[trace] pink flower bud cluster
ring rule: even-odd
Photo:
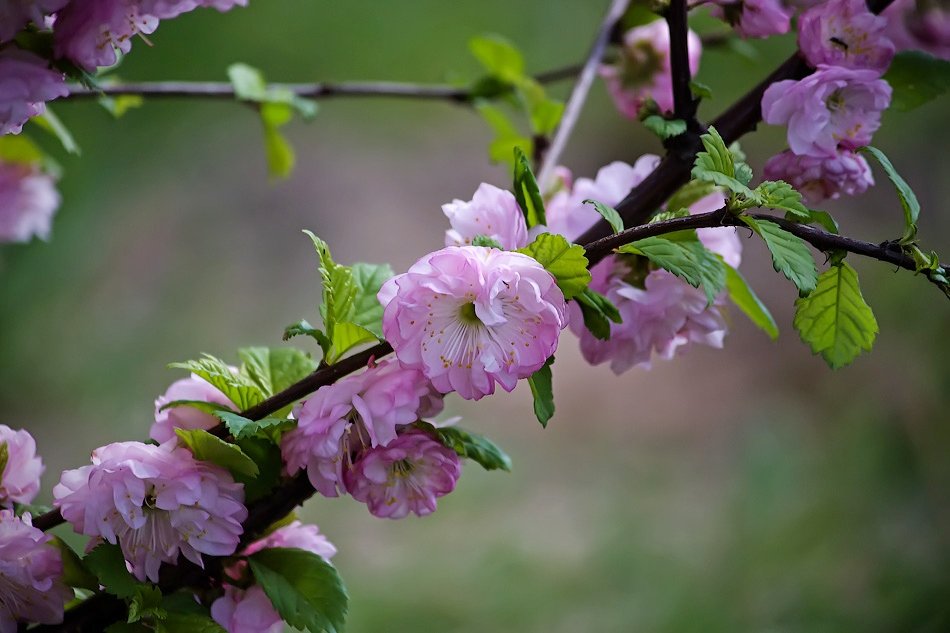
[[[887,19],[869,12],[864,0],[830,0],[807,9],[799,18],[798,42],[801,53],[816,71],[800,81],[778,81],[765,91],[762,101],[763,118],[767,123],[787,126],[788,150],[770,159],[765,168],[766,178],[785,180],[800,190],[808,203],[815,204],[825,199],[861,193],[874,184],[869,165],[855,150],[870,143],[873,133],[878,129],[882,112],[888,107],[891,97],[891,87],[881,78],[893,58],[895,46],[886,34]]]
[[[791,23],[791,11],[779,0],[713,0],[713,15],[730,23],[739,35],[748,38],[761,38],[788,33]]]
[[[40,478],[45,469],[41,459],[36,454],[36,446],[34,438],[25,430],[15,430],[5,425],[0,424],[0,507],[11,507],[13,503],[30,504],[38,493],[40,488]]]

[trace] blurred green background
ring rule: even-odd
[[[314,499],[304,511],[340,548],[336,562],[353,594],[349,631],[635,631],[639,632],[950,631],[950,420],[949,321],[946,301],[924,281],[879,263],[853,259],[882,330],[873,353],[834,374],[799,341],[790,324],[794,289],[772,271],[764,249],[747,239],[744,271],[778,319],[783,335],[773,344],[736,313],[725,350],[694,349],[672,362],[618,376],[582,363],[571,336],[563,338],[555,373],[556,417],[545,431],[533,419],[527,387],[473,404],[449,398],[449,410],[508,449],[516,464],[512,474],[485,473],[469,464],[457,490],[431,518],[379,521],[350,499]],[[439,103],[344,99],[323,102],[316,120],[288,127],[299,163],[289,182],[268,182],[258,121],[252,111],[229,102],[154,101],[116,121],[94,103],[66,103],[55,108],[83,146],[83,158],[64,157],[63,202],[50,242],[0,249],[0,422],[33,431],[46,461],[44,502],[62,469],[86,463],[90,449],[109,441],[146,437],[154,398],[181,374],[164,365],[208,352],[235,361],[234,348],[250,344],[279,345],[283,326],[302,317],[315,319],[319,287],[307,227],[329,241],[338,261],[388,261],[402,271],[421,254],[440,246],[446,225],[439,204],[471,195],[481,180],[507,187],[508,169],[487,164],[488,127],[467,108]],[[607,3],[578,0],[508,2],[252,0],[250,7],[223,15],[203,10],[164,24],[146,43],[138,40],[118,74],[129,80],[187,79],[223,80],[228,63],[246,61],[276,81],[379,79],[430,82],[474,79],[479,72],[465,45],[473,35],[496,31],[519,44],[534,72],[581,60]],[[911,182],[923,204],[920,233],[926,246],[950,253],[947,100],[908,114],[888,113],[876,141]],[[660,151],[659,142],[615,113],[602,86],[597,84],[563,160],[579,177],[609,162]],[[717,50],[704,55],[699,78],[716,92],[700,113],[711,118],[794,47],[787,38],[753,44],[756,60]],[[902,220],[896,197],[886,182],[860,198],[828,204],[847,233],[876,242],[899,236]],[[767,128],[743,141],[754,168],[783,146],[783,130]]]

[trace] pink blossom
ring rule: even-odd
[[[60,204],[61,198],[55,186],[53,177],[40,171],[36,166],[22,163],[10,163],[0,162],[0,241],[11,242],[27,242],[34,237],[48,239],[51,228],[52,219]]]
[[[870,167],[864,157],[849,150],[843,150],[831,157],[798,156],[789,151],[783,152],[769,159],[764,168],[764,174],[767,179],[785,180],[801,192],[806,203],[816,204],[828,198],[836,199],[843,195],[854,196],[862,193],[875,184]]]
[[[601,65],[599,71],[618,110],[628,118],[637,118],[640,108],[647,99],[653,99],[662,111],[673,111],[673,101],[670,58],[670,43],[668,26],[664,20],[656,20],[648,24],[629,29],[624,36],[620,59],[614,64]],[[690,29],[687,40],[690,74],[694,75],[698,70],[702,47],[700,38]]]
[[[738,34],[744,37],[761,38],[787,33],[790,28],[791,12],[778,0],[715,0],[712,11],[713,15],[722,19],[732,24]]]
[[[891,88],[874,70],[856,70],[832,66],[820,65],[815,73],[800,81],[787,80],[774,83],[765,91],[762,101],[763,119],[769,124],[788,125],[788,140],[790,148],[795,154],[819,157],[834,157],[839,146],[847,149],[855,149],[869,143],[874,132],[879,127],[881,113],[890,104]]]
[[[92,454],[92,465],[64,472],[60,482],[53,490],[55,504],[78,532],[119,544],[135,578],[157,582],[160,564],[165,563],[175,564],[180,553],[197,565],[202,565],[202,554],[225,557],[235,551],[247,513],[243,500],[243,485],[234,482],[228,471],[209,463],[197,461],[186,448],[178,448],[171,442],[156,446],[135,442],[120,442],[98,448]]]
[[[592,206],[583,204],[585,200],[592,199],[612,207],[622,200],[654,170],[661,160],[657,155],[647,154],[638,159],[633,166],[617,161],[603,167],[598,172],[595,179],[578,178],[571,189],[569,180],[565,186],[552,196],[546,205],[546,217],[547,227],[553,232],[561,234],[574,241],[602,218]]]
[[[211,606],[211,615],[214,620],[229,633],[281,633],[284,629],[284,623],[263,590],[259,585],[253,585],[244,591],[227,583],[224,587],[225,594],[214,601]]]
[[[45,469],[41,459],[36,456],[36,446],[34,438],[25,430],[14,430],[7,426],[0,424],[0,506],[8,506],[13,503],[29,504],[40,490],[40,478]]]
[[[919,49],[945,60],[950,60],[950,8],[938,0],[895,0],[881,15],[887,19],[886,34],[893,42],[898,50]]]
[[[566,326],[565,300],[552,275],[533,259],[522,254],[481,247],[446,247],[421,258],[408,271],[387,281],[377,295],[384,308],[383,331],[403,366],[421,370],[437,390],[443,393],[457,391],[462,398],[476,400],[494,392],[496,382],[509,392],[514,388],[518,379],[528,377],[541,367],[556,348],[560,330]]]
[[[894,54],[894,45],[884,34],[887,20],[870,12],[864,0],[831,0],[806,11],[800,18],[798,26],[798,43],[801,51],[812,66],[823,64],[856,69],[866,68],[882,73],[887,69]]]
[[[419,516],[424,516],[436,511],[436,499],[449,493],[454,489],[461,472],[461,466],[457,454],[424,432],[415,430],[402,434],[387,446],[368,450],[346,475],[346,487],[354,498],[367,504],[369,511],[377,517],[395,519],[403,518],[412,512]]]
[[[6,43],[13,39],[18,31],[31,22],[41,28],[44,26],[45,19],[44,15],[52,13],[62,8],[70,0],[3,0],[0,4],[0,43]]]
[[[164,394],[155,400],[155,420],[148,435],[160,444],[176,437],[175,429],[210,429],[218,425],[220,421],[215,416],[190,406],[179,406],[161,410],[164,406],[172,402],[184,400],[199,401],[219,404],[234,410],[235,406],[223,393],[199,376],[192,374],[189,378],[181,379],[173,383]]]
[[[0,135],[20,132],[24,123],[30,118],[42,114],[45,110],[45,102],[64,96],[68,93],[62,73],[50,69],[45,61],[32,53],[8,46],[0,51]]]
[[[443,212],[449,220],[452,228],[446,232],[445,242],[446,246],[470,245],[473,238],[480,234],[496,240],[505,249],[512,250],[523,247],[528,243],[528,230],[523,213],[512,193],[483,182],[476,191],[471,201],[467,202],[457,199],[450,203],[442,205]]]
[[[293,413],[299,424],[283,436],[281,447],[287,471],[290,475],[305,467],[310,481],[322,495],[333,497],[338,495],[342,486],[343,471],[349,464],[352,454],[367,446],[386,445],[395,439],[397,426],[413,423],[420,418],[420,409],[433,407],[430,384],[419,370],[403,367],[393,361],[384,361],[360,374],[348,376],[334,384],[322,387],[310,398],[296,407]]]
[[[333,557],[337,551],[336,547],[321,533],[316,525],[304,524],[299,521],[295,520],[247,546],[241,554],[247,556],[264,549],[273,548],[290,548],[301,549],[315,554],[327,560]]]
[[[65,603],[74,597],[74,592],[63,584],[61,579],[63,568],[60,552],[48,542],[52,539],[42,531],[33,527],[28,513],[19,518],[10,510],[0,510],[0,633],[17,633],[17,622],[30,623],[55,624],[62,623]]]
[[[54,33],[56,56],[67,58],[89,71],[94,71],[97,66],[110,66],[117,62],[116,49],[126,54],[130,51],[133,36],[154,33],[161,19],[170,19],[200,7],[212,7],[224,12],[237,5],[246,6],[246,0],[77,0],[68,4],[57,16]]]
[[[697,236],[702,244],[709,250],[721,256],[725,263],[735,268],[741,264],[742,245],[736,228],[719,228],[697,229]],[[709,213],[722,208],[725,204],[725,195],[717,191],[702,198],[691,205],[689,211],[693,214]]]

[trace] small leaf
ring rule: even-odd
[[[676,275],[694,287],[703,289],[710,305],[725,287],[725,266],[721,259],[704,247],[698,240],[675,240],[668,237],[645,238],[620,247],[618,252],[645,256],[656,265]]]
[[[293,426],[293,421],[285,418],[265,418],[258,420],[252,420],[235,413],[222,411],[218,411],[213,414],[224,423],[231,434],[235,439],[242,439],[258,435],[260,431],[274,427],[284,426],[289,427]]]
[[[553,417],[555,410],[553,395],[552,375],[551,366],[555,360],[551,356],[544,366],[543,366],[528,378],[529,385],[533,398],[534,411],[536,416],[542,427],[546,428],[548,421]]]
[[[783,229],[775,223],[767,220],[759,220],[746,216],[740,216],[741,220],[749,226],[763,239],[771,254],[774,268],[795,284],[799,291],[800,296],[805,296],[814,290],[817,280],[817,271],[815,263],[807,244],[800,238]]]
[[[469,42],[469,49],[487,71],[492,75],[508,83],[517,83],[524,75],[525,66],[523,57],[516,47],[506,39],[496,34],[489,34],[472,38]]]
[[[659,115],[653,114],[644,118],[642,122],[645,127],[652,132],[657,135],[660,139],[665,140],[677,136],[686,132],[687,127],[686,122],[680,119],[667,119]]]
[[[260,388],[264,396],[269,397],[283,390],[307,376],[316,369],[317,364],[307,353],[294,348],[247,347],[238,350],[238,355],[243,362],[241,372]]]
[[[334,331],[330,350],[326,357],[326,363],[331,364],[336,362],[341,358],[350,350],[360,345],[378,342],[377,336],[372,332],[361,326],[348,322],[342,322],[336,324]]]
[[[290,176],[295,164],[295,154],[291,145],[278,129],[288,123],[292,116],[292,112],[290,106],[280,103],[262,103],[260,107],[260,114],[264,129],[265,152],[270,175],[275,178],[286,178]]]
[[[585,326],[595,337],[601,340],[608,340],[611,334],[610,321],[621,323],[622,319],[618,310],[606,297],[588,288],[574,298],[581,310]]]
[[[83,558],[83,562],[87,569],[97,577],[100,584],[105,587],[108,592],[120,598],[132,598],[135,594],[138,587],[143,586],[129,572],[126,566],[126,562],[119,546],[104,542],[98,545]]]
[[[356,291],[352,306],[352,310],[348,317],[349,321],[365,328],[377,336],[382,338],[382,323],[383,307],[378,300],[377,295],[383,284],[394,275],[392,268],[387,264],[356,263],[351,268],[352,276]]]
[[[265,100],[267,86],[262,73],[257,69],[247,64],[241,63],[236,63],[228,66],[227,73],[236,95],[240,99],[258,102]]]
[[[762,199],[760,206],[784,211],[796,221],[808,220],[810,216],[809,209],[802,204],[802,195],[789,184],[783,181],[764,181],[754,190]]]
[[[543,200],[539,188],[527,157],[521,149],[516,147],[514,151],[515,158],[514,165],[514,193],[517,201],[525,216],[526,222],[529,229],[535,226],[546,224]]]
[[[46,131],[58,139],[62,146],[69,154],[80,155],[81,151],[73,136],[63,123],[47,105],[44,113],[30,119]]]
[[[281,340],[286,341],[294,337],[304,335],[309,336],[315,339],[322,349],[328,349],[330,345],[329,339],[325,335],[322,330],[315,328],[306,320],[301,320],[296,323],[286,326]]]
[[[558,286],[563,293],[566,299],[571,299],[587,288],[591,278],[590,273],[587,267],[588,261],[581,246],[570,244],[563,236],[547,233],[541,233],[531,244],[517,251],[535,259],[554,276]]]
[[[901,177],[885,154],[873,146],[867,146],[858,150],[870,155],[878,161],[895,187],[903,208],[905,220],[905,232],[899,243],[903,245],[912,243],[916,238],[918,217],[920,212],[920,204],[914,192],[905,180]]]
[[[200,461],[206,461],[222,467],[236,474],[251,476],[257,475],[259,471],[257,464],[236,445],[226,442],[202,429],[184,429],[176,428],[175,432],[182,444],[191,451],[195,458]]]
[[[922,51],[910,50],[897,53],[883,78],[891,85],[893,91],[890,107],[898,111],[910,111],[946,93],[950,88],[950,61],[940,59]]]
[[[501,244],[496,240],[488,236],[479,234],[474,236],[471,241],[471,245],[498,249],[500,250],[504,250]]]
[[[482,100],[476,100],[475,108],[496,134],[489,146],[489,157],[492,162],[505,162],[515,165],[514,148],[521,148],[529,155],[533,155],[533,140],[520,132],[517,128],[500,109]]]
[[[841,262],[820,275],[816,288],[808,297],[797,300],[794,324],[802,339],[816,354],[820,353],[832,369],[837,369],[850,363],[863,351],[870,351],[878,331],[878,326],[872,311],[862,296],[856,271],[845,262]]]
[[[90,571],[72,548],[57,536],[53,536],[50,543],[60,551],[63,567],[62,580],[69,587],[88,589],[92,591],[98,591],[100,583],[96,576]]]
[[[767,308],[754,292],[740,273],[733,266],[726,265],[726,286],[731,300],[753,323],[761,329],[774,341],[779,335],[777,324]]]
[[[106,96],[99,97],[98,102],[105,109],[115,118],[120,118],[126,114],[128,110],[141,107],[145,102],[144,98],[140,95],[118,95],[114,97]]]
[[[624,229],[624,222],[618,211],[612,207],[591,199],[583,200],[583,204],[591,204],[595,209],[609,224],[615,233],[621,233]]]
[[[808,214],[807,218],[802,218],[796,214],[790,213],[786,214],[785,219],[795,222],[807,224],[816,224],[820,226],[830,233],[834,234],[838,234],[839,230],[838,224],[828,212],[810,209],[808,209]]]
[[[161,620],[165,618],[167,614],[166,610],[162,607],[162,594],[158,587],[143,584],[137,587],[135,593],[129,603],[129,609],[128,622],[133,623],[145,620]]]
[[[690,81],[689,85],[692,95],[696,98],[709,100],[713,98],[713,93],[711,88],[706,84],[696,81]]]
[[[315,554],[304,550],[283,548],[268,548],[251,555],[248,560],[256,581],[262,588],[276,610],[287,623],[296,628],[329,633],[342,632],[348,605],[348,594],[335,568]]]
[[[327,244],[311,232],[305,230],[304,233],[310,236],[320,260],[319,270],[323,284],[323,300],[320,307],[320,312],[323,319],[328,343],[332,344],[334,329],[337,323],[346,321],[351,313],[358,290],[351,269],[334,262]],[[328,353],[329,347],[323,353]]]
[[[221,360],[205,353],[202,359],[170,364],[169,367],[188,370],[202,378],[220,391],[241,410],[248,409],[264,400],[264,395],[259,386],[245,375],[232,371],[230,367]]]
[[[511,459],[502,449],[482,435],[469,432],[457,427],[435,427],[423,422],[424,428],[438,437],[439,441],[462,457],[471,459],[480,465],[486,470],[500,469],[506,471],[511,471]]]
[[[725,144],[715,127],[710,126],[707,133],[702,135],[701,140],[706,150],[697,154],[691,174],[693,178],[727,188],[734,193],[742,196],[750,202],[757,201],[758,197],[747,185],[751,175],[751,170],[746,166],[738,173],[736,169],[736,161],[733,154]]]

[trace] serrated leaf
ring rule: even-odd
[[[620,247],[617,252],[646,256],[654,264],[676,275],[694,287],[703,289],[710,305],[724,288],[726,280],[725,266],[721,259],[707,249],[698,240],[673,240],[666,237],[648,237]]]
[[[645,127],[652,132],[657,135],[660,139],[665,140],[677,136],[686,132],[687,127],[686,122],[680,119],[667,119],[659,115],[653,114],[644,118],[642,122]]]
[[[220,391],[241,410],[247,409],[263,401],[265,397],[259,386],[245,375],[231,371],[230,367],[223,361],[205,353],[201,359],[169,364],[169,367],[188,370],[202,378]]]
[[[533,406],[535,414],[542,427],[546,428],[548,421],[553,417],[555,410],[553,395],[553,380],[551,368],[555,358],[551,357],[543,366],[528,378],[529,385],[533,399]]]
[[[90,571],[72,548],[57,536],[53,536],[50,543],[60,551],[63,567],[62,580],[69,587],[88,589],[92,591],[98,591],[100,583],[95,575]]]
[[[514,152],[514,193],[517,201],[525,216],[526,222],[529,229],[535,226],[546,224],[544,205],[540,190],[527,157],[521,148],[515,147]]]
[[[702,135],[701,139],[706,151],[697,153],[693,168],[691,173],[693,178],[699,180],[723,187],[752,201],[758,200],[757,195],[746,185],[751,177],[751,170],[745,171],[747,166],[737,175],[735,158],[715,128],[710,126],[707,133]]]
[[[905,221],[905,230],[900,242],[903,245],[912,243],[916,239],[917,229],[917,222],[920,211],[920,204],[912,189],[896,170],[891,162],[883,152],[872,146],[867,146],[859,149],[860,152],[871,155],[881,166],[894,186],[902,205]]]
[[[350,268],[337,264],[332,258],[328,245],[321,239],[311,232],[303,231],[310,237],[320,260],[319,270],[323,284],[323,300],[320,306],[320,313],[324,323],[328,344],[332,344],[334,329],[337,323],[347,320],[353,307],[358,290]],[[328,353],[329,347],[324,350],[324,354]]]
[[[940,59],[922,51],[909,50],[900,52],[894,57],[886,73],[883,78],[892,86],[891,110],[910,111],[946,93],[950,88],[950,61]]]
[[[801,193],[794,189],[788,182],[780,181],[764,181],[754,190],[761,198],[760,206],[785,211],[796,221],[806,221],[810,219],[809,209],[802,202]]]
[[[128,623],[133,623],[145,620],[162,620],[166,617],[167,613],[162,604],[162,594],[158,587],[143,584],[137,587],[136,590],[129,603]]]
[[[256,580],[270,600],[275,609],[288,624],[297,628],[330,633],[342,632],[348,607],[348,594],[335,568],[315,554],[303,550],[283,548],[268,548],[249,556],[249,564]]]
[[[524,60],[522,55],[511,42],[497,34],[488,34],[476,37],[469,40],[469,48],[471,52],[487,71],[492,75],[508,83],[517,83],[524,75]]]
[[[731,301],[757,326],[761,329],[774,341],[778,336],[779,332],[776,322],[766,307],[748,284],[744,277],[732,266],[726,265],[726,285]]]
[[[608,340],[611,334],[610,321],[621,323],[622,319],[618,310],[606,297],[588,288],[574,298],[581,310],[585,327],[597,338],[601,340]]]
[[[378,337],[372,332],[363,327],[350,322],[341,322],[336,324],[331,342],[331,347],[329,352],[326,357],[326,363],[331,364],[336,362],[350,350],[360,345],[378,342]]]
[[[378,300],[377,295],[383,284],[395,274],[388,264],[355,263],[351,268],[353,282],[357,289],[348,320],[367,329],[378,337],[382,337],[382,323],[383,307]]]
[[[878,326],[872,311],[862,296],[856,271],[844,261],[822,273],[818,280],[817,287],[808,297],[797,300],[794,324],[802,339],[814,353],[821,355],[833,370],[851,363],[862,351],[870,351],[878,331]]]
[[[763,239],[771,254],[774,268],[795,284],[799,291],[800,297],[814,291],[818,276],[815,262],[807,245],[802,239],[781,228],[778,224],[765,220],[760,220],[745,216],[738,216]]]
[[[306,320],[302,319],[296,323],[286,326],[283,333],[282,340],[286,341],[294,337],[303,335],[313,337],[323,348],[325,343],[328,348],[329,342],[322,330],[315,328]]]
[[[790,213],[786,214],[785,219],[796,222],[807,224],[816,224],[820,226],[830,233],[834,234],[838,234],[839,230],[838,222],[827,212],[818,210],[808,209],[808,213],[807,218],[802,218],[796,214]]]
[[[83,562],[87,569],[97,577],[100,584],[105,587],[108,592],[120,598],[130,599],[134,596],[138,587],[143,585],[128,572],[126,562],[119,546],[108,543],[101,543],[83,557]]]
[[[259,472],[257,464],[240,449],[237,445],[226,442],[202,429],[184,429],[176,428],[175,432],[181,443],[192,452],[196,460],[209,462],[222,467],[237,475],[256,476]]]
[[[318,364],[307,354],[299,349],[291,348],[247,347],[238,350],[238,355],[242,362],[241,372],[257,385],[267,398],[285,389],[313,372]]]
[[[591,204],[595,209],[609,224],[615,233],[621,233],[624,229],[624,222],[618,211],[612,207],[591,199],[583,200],[583,204]]]
[[[76,155],[80,155],[81,151],[72,134],[55,114],[47,104],[43,114],[31,118],[30,120],[38,125],[57,139],[68,153]]]
[[[569,243],[563,236],[549,233],[542,233],[529,245],[517,251],[533,258],[552,274],[566,299],[571,299],[587,288],[591,278],[590,273],[587,267],[588,261],[584,253],[583,247]]]
[[[225,424],[228,430],[235,439],[242,439],[255,436],[262,430],[281,426],[293,426],[293,421],[283,418],[277,418],[271,417],[258,420],[252,420],[232,412],[218,411],[213,414]]]
[[[484,436],[467,431],[457,427],[435,427],[426,423],[421,423],[425,429],[437,436],[439,441],[462,457],[470,459],[489,471],[497,469],[511,471],[511,459],[503,450]]]

